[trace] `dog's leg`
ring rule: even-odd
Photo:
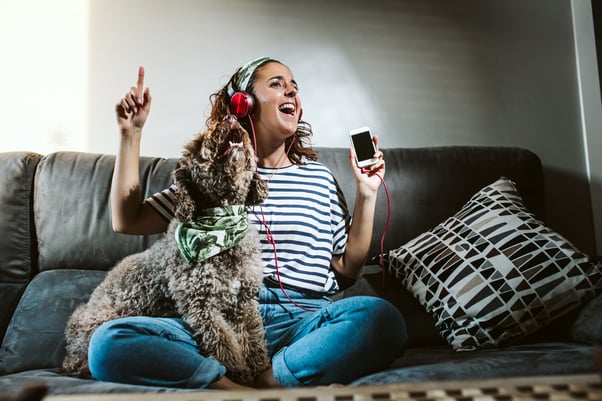
[[[216,270],[205,266],[176,274],[172,274],[170,278],[170,287],[172,291],[178,312],[190,326],[203,354],[207,356],[213,356],[223,364],[229,372],[240,371],[246,364],[241,348],[231,324],[224,316],[224,306],[232,303],[228,288],[223,287],[226,280],[213,276],[212,271]]]
[[[229,375],[244,371],[247,365],[241,345],[237,340],[237,336],[232,325],[223,317],[220,311],[213,310],[203,316],[199,316],[200,320],[196,320],[195,317],[190,315],[185,318],[195,330],[194,335],[198,342],[204,354],[213,356],[225,366]],[[242,382],[241,384],[251,384]]]
[[[62,369],[65,374],[75,375],[84,377],[89,376],[87,365],[87,350],[88,334],[86,329],[80,322],[86,312],[86,305],[80,305],[74,312],[69,319],[67,323],[65,332],[66,342],[66,355],[62,365]]]
[[[257,300],[262,279],[262,268],[258,252],[256,252],[243,259],[242,267],[239,271],[241,286],[245,290],[240,293],[237,307],[239,312],[233,315],[240,317],[238,329],[237,330],[245,354],[244,356],[247,361],[250,373],[254,379],[270,367],[270,360],[268,356],[267,345],[265,339],[265,333],[263,325],[263,320],[259,311],[259,305]],[[250,232],[245,240],[251,243],[246,249],[254,249],[250,246],[259,241],[255,232]]]
[[[236,330],[243,351],[243,355],[247,363],[249,372],[248,373],[254,380],[270,366],[270,361],[268,355],[262,318],[260,314],[258,305],[256,299],[250,299],[240,303],[241,311],[240,316],[243,318],[238,322]]]

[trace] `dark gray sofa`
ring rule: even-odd
[[[93,381],[61,376],[55,370],[61,363],[64,353],[63,330],[68,317],[77,304],[83,302],[109,269],[126,255],[144,250],[158,238],[116,234],[111,229],[109,195],[114,156],[110,155],[70,152],[53,153],[45,156],[22,152],[0,153],[0,341],[0,394],[13,394],[26,383],[34,381],[47,383],[50,394],[179,391],[174,389],[154,388]],[[356,380],[350,385],[523,376],[591,373],[596,370],[592,357],[592,344],[602,340],[602,295],[592,295],[591,300],[536,332],[499,347],[467,352],[454,352],[439,334],[431,316],[390,273],[382,285],[378,267],[371,266],[364,277],[337,296],[352,296],[366,293],[390,299],[402,312],[408,324],[409,342],[407,352],[388,369]],[[394,249],[454,214],[475,193],[501,176],[507,176],[515,182],[529,210],[545,221],[544,184],[541,161],[530,151],[516,148],[458,146],[408,149],[383,149],[388,166],[386,177],[392,203],[391,218],[384,244],[384,250]],[[168,186],[177,160],[145,157],[140,161],[142,192],[147,196]],[[348,150],[340,148],[318,148],[321,161],[330,167],[341,186],[352,209],[354,194],[353,178],[348,165]],[[379,242],[387,216],[386,199],[382,190],[379,197],[370,263],[378,266]]]

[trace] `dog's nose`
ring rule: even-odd
[[[237,122],[237,117],[231,114],[227,114],[224,118],[224,122],[232,124],[233,123]]]

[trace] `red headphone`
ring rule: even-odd
[[[253,96],[249,93],[245,91],[238,91],[233,94],[230,98],[230,111],[239,119],[249,115],[253,112],[254,102]]]
[[[230,109],[231,113],[235,115],[239,119],[247,116],[251,114],[253,110],[254,106],[254,100],[253,96],[249,93],[245,91],[238,91],[233,94],[230,98]],[[299,111],[298,121],[301,120],[303,110],[301,108]]]

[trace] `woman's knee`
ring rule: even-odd
[[[110,369],[111,366],[119,366],[122,361],[116,360],[124,357],[129,359],[128,351],[128,347],[124,347],[120,344],[124,338],[130,338],[136,334],[131,324],[125,319],[119,319],[106,322],[97,328],[93,333],[90,339],[88,347],[88,362],[91,373],[96,378],[102,380],[111,380]]]
[[[98,355],[100,350],[101,350],[108,346],[110,347],[114,340],[117,331],[119,326],[118,321],[109,321],[104,323],[96,329],[93,332],[89,341],[88,352],[89,356]]]
[[[153,342],[149,340],[158,336],[167,336],[168,333],[177,329],[177,322],[171,322],[165,319],[139,316],[115,319],[104,323],[93,332],[88,345],[88,362],[91,373],[96,379],[115,381],[113,376],[121,374],[122,368],[126,368],[134,361],[139,360],[141,351],[151,351]]]
[[[150,317],[128,317],[107,322],[99,327],[92,335],[89,345],[88,360],[91,373],[96,379],[109,381],[182,387],[200,375],[196,371],[206,374],[207,359],[201,356],[196,342],[189,328],[181,319]],[[216,361],[210,366],[219,365]]]
[[[287,386],[296,385],[296,380],[301,383],[314,385],[334,382],[347,383],[360,376],[385,368],[395,359],[402,355],[407,341],[405,321],[396,307],[387,301],[376,297],[356,296],[334,302],[313,317],[313,324],[307,325],[311,330],[298,341],[279,351],[274,357],[272,361],[277,379]]]
[[[120,339],[130,338],[140,334],[140,330],[143,326],[144,319],[140,317],[128,317],[108,321],[99,326],[93,333],[90,339],[89,346],[90,353],[94,350],[101,349],[107,346],[113,347]]]
[[[407,341],[407,329],[405,321],[401,313],[393,304],[386,300],[377,297],[361,296],[354,300],[355,307],[354,308],[360,316],[357,317],[357,324],[364,325],[369,329],[368,332],[373,338],[371,340],[379,344],[388,348],[392,351],[397,349],[401,355],[405,348]]]

